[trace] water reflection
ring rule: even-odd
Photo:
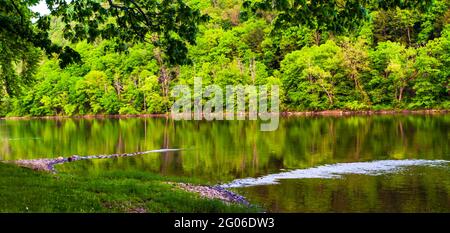
[[[254,177],[276,172],[282,169],[306,168],[325,164],[392,159],[450,159],[449,137],[450,127],[450,115],[442,116],[381,116],[336,118],[330,117],[308,118],[281,118],[279,130],[272,132],[259,132],[258,123],[253,121],[224,121],[208,122],[186,121],[172,121],[165,118],[91,119],[38,120],[22,121],[10,120],[0,121],[0,158],[6,160],[47,157],[124,153],[165,148],[184,148],[184,151],[146,155],[132,159],[108,161],[93,161],[97,166],[86,164],[85,169],[91,171],[105,166],[120,169],[147,169],[190,176],[205,176],[215,181],[227,181],[237,178]]]
[[[443,167],[415,167],[401,173],[378,176],[348,175],[343,179],[314,179],[282,180],[280,185],[255,186],[236,190],[245,196],[253,203],[258,203],[271,212],[450,212],[450,169]]]
[[[303,169],[329,164],[383,160],[417,159],[432,160],[450,160],[450,115],[428,116],[423,115],[411,116],[389,116],[313,117],[281,118],[278,130],[271,132],[259,132],[259,122],[251,121],[174,121],[163,118],[32,120],[0,120],[0,159],[6,160],[77,155],[87,155],[125,153],[166,148],[182,148],[182,151],[151,154],[127,158],[123,158],[77,162],[77,166],[71,166],[65,171],[91,174],[114,170],[136,170],[154,172],[169,175],[197,177],[208,180],[212,183],[225,183],[239,178],[258,177],[274,173],[280,173],[284,169]],[[346,179],[334,180],[311,179],[282,181],[282,184],[275,187],[271,185],[251,188],[239,189],[258,203],[267,203],[269,209],[276,211],[295,211],[380,210],[389,204],[368,201],[372,207],[362,207],[358,201],[365,203],[367,198],[379,201],[380,195],[384,198],[391,198],[393,203],[399,198],[408,201],[402,190],[410,190],[409,196],[421,195],[420,201],[425,202],[429,199],[441,203],[444,207],[436,207],[432,204],[407,208],[423,210],[450,210],[448,167],[439,173],[432,168],[417,171],[427,172],[425,176],[400,174],[387,176],[385,178],[350,175]],[[327,197],[316,199],[328,204],[312,203],[307,200],[320,194],[321,190],[327,190]],[[362,195],[360,199],[355,198],[350,204],[348,195]],[[349,205],[345,209],[332,206]],[[392,208],[403,211],[408,207]]]

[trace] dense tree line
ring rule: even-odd
[[[163,20],[155,16],[163,24],[169,25],[168,31],[148,23],[147,14],[139,14],[139,8],[134,8],[132,16],[113,11],[108,14],[98,9],[96,14],[104,14],[99,24],[85,30],[77,29],[75,21],[85,25],[96,24],[83,14],[76,17],[64,14],[63,7],[52,16],[38,22],[47,22],[50,41],[59,48],[70,47],[80,58],[61,64],[61,52],[43,56],[41,51],[46,51],[46,47],[33,46],[31,42],[24,42],[26,47],[19,52],[10,49],[20,45],[11,45],[13,38],[2,31],[0,51],[2,55],[0,76],[0,115],[37,115],[117,114],[160,113],[167,112],[173,100],[169,95],[170,87],[177,84],[193,84],[194,77],[203,77],[203,84],[215,84],[222,86],[236,84],[280,84],[282,91],[282,110],[292,111],[338,109],[358,110],[369,109],[450,109],[450,0],[414,1],[380,1],[358,0],[315,1],[217,0],[187,0],[175,2],[179,5],[164,8],[148,5],[146,13],[157,12],[150,9],[167,9],[167,17],[184,17],[183,13],[189,15],[189,20]],[[111,24],[109,31],[105,27],[115,14],[119,14],[119,21]],[[128,23],[138,19],[137,28]],[[141,37],[135,31],[142,31],[147,33]],[[133,7],[131,3],[116,7]],[[182,27],[183,23],[194,27]],[[165,1],[142,1],[160,3]]]

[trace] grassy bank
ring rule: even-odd
[[[63,173],[54,175],[44,172],[39,172],[9,164],[0,163],[0,212],[254,212],[258,209],[231,204],[227,204],[217,200],[204,199],[194,194],[177,189],[165,181],[180,181],[155,174],[141,173],[108,173],[91,176],[74,175]]]

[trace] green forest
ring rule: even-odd
[[[91,114],[136,114],[168,112],[174,100],[170,95],[171,87],[178,84],[193,85],[194,77],[202,77],[204,84],[231,85],[280,85],[281,111],[315,111],[335,109],[349,110],[434,109],[450,109],[450,0],[397,1],[359,0],[187,0],[118,1],[82,0],[78,1],[46,0],[51,15],[41,15],[30,10],[39,0],[0,0],[0,116],[67,116]]]

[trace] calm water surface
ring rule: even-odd
[[[232,189],[248,198],[252,202],[274,212],[450,212],[450,162],[450,128],[450,115],[426,116],[421,115],[409,116],[390,116],[314,117],[281,118],[278,130],[271,132],[260,132],[258,121],[217,121],[213,122],[183,121],[174,121],[163,118],[93,119],[37,120],[0,120],[0,160],[9,160],[78,155],[110,154],[142,151],[165,148],[179,148],[184,150],[175,152],[155,153],[128,158],[82,161],[74,170],[61,168],[66,172],[92,174],[115,170],[156,172],[165,175],[195,177],[208,180],[211,184],[229,184],[245,178],[264,178],[285,177],[281,179],[274,179],[273,183],[253,182],[241,186],[235,185]],[[417,161],[412,165],[403,161]],[[332,176],[323,176],[323,172]]]

